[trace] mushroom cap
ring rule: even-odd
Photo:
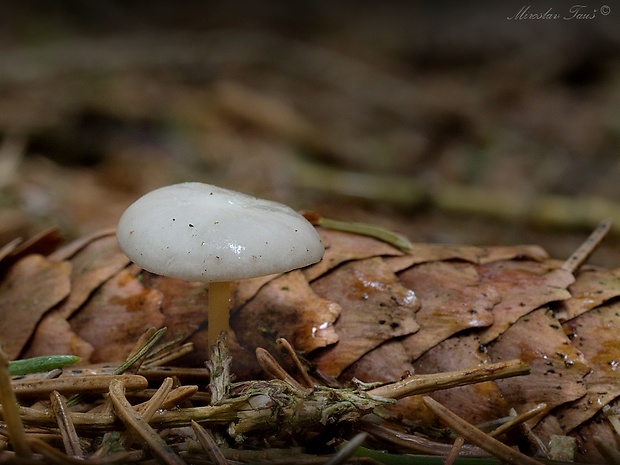
[[[318,234],[315,229],[305,218],[287,206],[276,202],[260,199],[237,192],[202,183],[188,182],[160,188],[144,195],[127,208],[121,217],[117,229],[117,240],[121,249],[132,261],[148,271],[161,275],[193,281],[229,281],[288,271],[315,263],[321,259],[324,249]]]

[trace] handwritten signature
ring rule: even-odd
[[[524,5],[516,14],[507,17],[507,20],[568,20],[592,20],[599,16],[608,16],[611,12],[611,8],[607,5],[603,5],[597,8],[592,8],[587,5],[575,4],[569,8],[567,12],[562,13],[556,12],[553,8],[549,8],[545,11],[532,11],[531,5]]]

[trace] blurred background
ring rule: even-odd
[[[182,181],[202,181],[272,199],[338,219],[369,222],[402,232],[414,241],[486,245],[538,243],[559,259],[567,258],[602,218],[615,217],[615,229],[592,259],[594,263],[620,268],[620,4],[599,2],[581,5],[559,0],[532,3],[511,2],[382,2],[360,1],[314,2],[105,1],[1,2],[0,13],[0,245],[16,237],[26,237],[57,224],[70,239],[115,224],[123,210],[140,195],[159,186]]]

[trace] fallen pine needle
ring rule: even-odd
[[[296,389],[303,392],[307,389],[294,379],[275,359],[269,352],[259,346],[255,351],[255,354],[259,364],[265,373],[274,378],[288,382],[290,384]]]
[[[103,457],[90,457],[87,459],[71,457],[63,453],[58,449],[38,438],[31,438],[28,441],[33,450],[44,457],[47,461],[43,463],[66,465],[97,465],[120,464],[127,464],[135,462],[143,458],[144,454],[142,451],[117,452]],[[32,460],[33,464],[41,465],[41,460],[36,461]],[[15,465],[22,465],[22,462],[19,462]]]
[[[191,425],[201,446],[215,465],[227,465],[228,461],[218,446],[211,433],[203,428],[196,422],[192,419]]]
[[[508,421],[489,433],[488,434],[493,437],[497,437],[509,430],[519,425],[520,425],[539,414],[545,412],[547,409],[547,404],[541,403],[535,406],[527,411],[513,417]]]
[[[432,455],[447,456],[450,452],[452,445],[439,442],[433,441],[425,437],[407,433],[390,428],[380,424],[376,424],[369,421],[363,421],[360,428],[367,432],[375,438],[393,446],[400,450],[408,453]],[[481,448],[468,444],[464,444],[460,452],[461,456],[474,457],[478,457],[487,455]]]
[[[10,440],[17,457],[24,458],[31,458],[31,452],[27,440],[15,393],[8,370],[9,362],[4,352],[0,347],[0,403],[2,407],[3,418],[6,424]]]
[[[340,449],[325,465],[340,465],[346,462],[349,458],[353,456],[358,448],[363,444],[367,437],[367,433],[359,433],[347,442],[345,446]]]
[[[50,404],[56,418],[65,450],[67,455],[79,458],[83,458],[83,453],[77,433],[64,397],[56,391],[53,391],[50,396]]]
[[[168,410],[189,399],[195,396],[199,391],[198,386],[194,385],[187,385],[185,386],[180,386],[170,391],[163,400],[161,404],[160,408],[164,410]],[[136,408],[137,410],[141,410],[148,401],[143,404],[137,405]]]
[[[597,449],[602,456],[609,465],[617,465],[620,461],[620,453],[615,447],[600,438],[596,437],[594,439],[594,443]]]
[[[505,462],[516,465],[543,465],[538,461],[525,455],[486,434],[474,426],[467,422],[433,399],[428,396],[423,396],[423,403],[437,416],[440,421],[467,440],[496,457]]]
[[[364,223],[352,222],[337,220],[323,217],[313,212],[306,211],[301,213],[311,224],[333,230],[347,232],[375,238],[391,245],[405,251],[413,249],[413,245],[407,238],[402,235],[376,225]]]
[[[612,226],[612,220],[609,218],[600,222],[598,225],[590,235],[566,261],[562,266],[563,269],[573,273],[579,269],[580,267],[594,251],[605,237],[611,228]]]
[[[289,357],[292,361],[302,379],[304,385],[308,388],[314,388],[314,383],[303,366],[297,354],[292,346],[288,340],[284,338],[277,338],[276,341],[276,346],[281,350],[287,353]]]
[[[152,418],[156,411],[161,408],[161,405],[171,391],[173,386],[173,382],[172,378],[166,378],[160,387],[150,399],[136,410],[144,421],[148,423]],[[124,448],[128,448],[132,445],[135,436],[130,430],[124,432],[119,441]]]
[[[464,438],[462,436],[458,436],[455,440],[449,453],[445,460],[444,465],[453,465],[458,457],[463,446],[465,442]]]
[[[124,387],[122,381],[118,380],[114,380],[110,383],[109,396],[112,401],[116,415],[119,417],[129,431],[133,432],[145,445],[158,462],[165,465],[184,465],[185,463],[145,420],[134,410],[132,406],[127,400],[124,393]]]

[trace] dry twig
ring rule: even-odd
[[[98,374],[96,375],[84,375],[76,377],[68,377],[49,379],[41,379],[33,380],[27,378],[13,381],[13,385],[15,393],[19,397],[48,395],[55,390],[62,393],[86,393],[90,394],[107,392],[110,382],[115,379],[121,380],[128,390],[133,391],[137,391],[145,389],[148,385],[148,381],[143,376],[135,375],[120,375]]]
[[[444,373],[417,375],[411,375],[401,380],[372,389],[368,391],[370,395],[394,399],[398,399],[418,394],[422,394],[448,388],[509,377],[524,375],[529,373],[529,367],[518,359],[490,364],[475,368]]]
[[[563,265],[562,268],[574,274],[579,268],[595,250],[609,232],[612,226],[612,220],[609,218],[600,222],[598,225],[590,235],[566,261]]]

